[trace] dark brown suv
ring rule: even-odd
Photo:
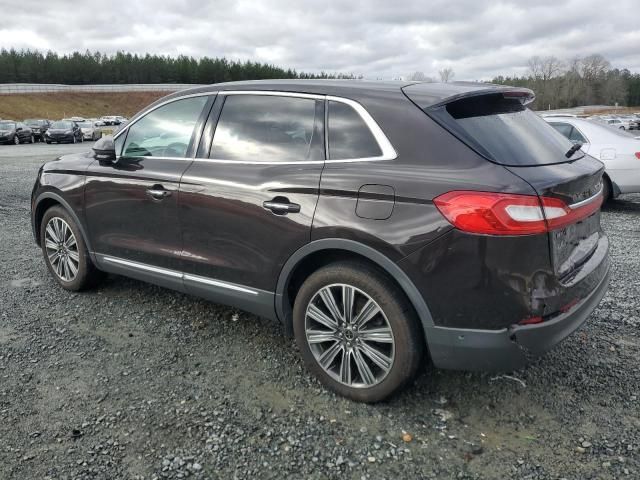
[[[52,276],[67,290],[79,290],[94,284],[106,272],[125,275],[234,306],[282,322],[286,334],[294,334],[307,366],[328,388],[358,401],[379,401],[412,380],[425,358],[442,368],[515,369],[559,342],[582,324],[604,295],[609,277],[608,242],[600,227],[603,164],[577,149],[525,106],[534,98],[530,90],[481,84],[435,84],[347,81],[264,81],[221,84],[180,92],[161,99],[134,117],[115,137],[99,140],[92,152],[64,156],[41,167],[32,195],[33,230]]]

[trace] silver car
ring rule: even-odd
[[[602,161],[605,165],[605,199],[612,198],[624,193],[640,193],[640,140],[620,130],[613,129],[599,122],[576,118],[552,118],[544,118],[551,126],[574,143],[580,143],[584,152]]]
[[[76,122],[81,129],[84,140],[90,140],[94,141],[100,139],[102,136],[102,132],[99,128],[98,122],[94,121],[87,120],[83,121]]]

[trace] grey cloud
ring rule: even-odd
[[[303,71],[324,71],[360,74],[372,78],[391,78],[420,70],[431,76],[444,66],[450,66],[456,71],[456,79],[486,79],[499,74],[506,75],[524,73],[528,57],[535,55],[554,55],[565,59],[597,52],[608,58],[614,66],[640,72],[640,32],[637,0],[621,0],[606,5],[598,0],[545,0],[530,2],[519,1],[445,0],[391,2],[387,0],[332,0],[321,2],[298,0],[220,0],[216,1],[186,0],[112,0],[95,8],[85,4],[73,9],[66,0],[47,0],[38,11],[17,10],[0,24],[0,47],[41,48],[66,53],[76,50],[124,51],[173,55],[224,56],[230,59],[264,61]]]

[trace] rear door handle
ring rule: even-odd
[[[270,210],[274,213],[280,215],[285,215],[289,213],[299,213],[301,208],[299,204],[291,203],[287,198],[281,197],[277,197],[272,200],[263,202],[263,208]]]
[[[161,200],[167,197],[171,196],[172,192],[168,190],[167,190],[161,185],[155,185],[149,189],[147,189],[147,194],[153,198],[157,200]]]

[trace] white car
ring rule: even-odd
[[[602,118],[603,122],[612,127],[617,128],[621,130],[629,130],[631,126],[629,121],[625,119],[621,118]]]
[[[545,118],[545,120],[560,133],[574,143],[582,144],[581,150],[593,157],[602,161],[605,165],[605,178],[604,191],[605,199],[612,198],[624,193],[640,193],[640,141],[624,132],[612,129],[601,123],[578,118]]]

